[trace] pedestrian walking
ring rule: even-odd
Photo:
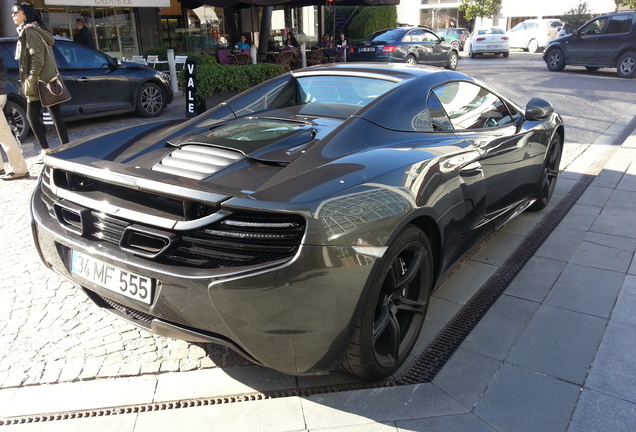
[[[87,28],[83,19],[79,18],[76,21],[76,29],[78,30],[73,39],[77,43],[85,45],[95,49],[95,44],[93,35],[91,31]]]
[[[10,127],[4,114],[4,109],[7,99],[7,80],[6,67],[2,55],[0,58],[0,143],[8,158],[8,164],[6,169],[0,169],[0,173],[2,180],[12,180],[29,176],[28,169],[18,143]]]
[[[19,62],[19,74],[22,91],[27,100],[27,119],[44,154],[50,150],[46,137],[45,128],[40,119],[40,114],[42,107],[38,90],[38,80],[48,82],[57,76],[57,68],[52,49],[55,40],[51,33],[47,31],[34,8],[25,2],[14,6],[12,12],[13,21],[17,25],[18,37],[18,42],[16,50],[16,58]],[[69,143],[68,134],[62,117],[60,105],[56,104],[48,107],[59,138],[62,144]]]

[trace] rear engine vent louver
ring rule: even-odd
[[[191,178],[199,180],[206,178],[238,161],[244,159],[245,155],[236,151],[199,145],[186,145],[175,150],[165,157],[159,162],[153,166],[153,170],[175,175]]]

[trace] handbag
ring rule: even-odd
[[[40,98],[41,105],[44,107],[48,107],[65,102],[71,99],[70,93],[67,87],[65,86],[62,78],[58,72],[54,78],[47,82],[38,79],[38,91]]]

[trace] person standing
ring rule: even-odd
[[[29,177],[28,169],[18,143],[8,123],[3,111],[7,100],[7,81],[6,68],[2,56],[0,56],[0,111],[2,112],[0,116],[0,144],[7,155],[8,159],[8,164],[6,170],[0,168],[0,173],[2,180],[13,180],[21,178]]]
[[[77,32],[73,38],[76,43],[82,44],[90,47],[95,49],[95,44],[93,35],[91,31],[87,28],[83,19],[79,18],[76,21],[76,26]]]
[[[48,82],[57,76],[57,68],[52,49],[55,40],[51,33],[46,30],[33,7],[25,2],[14,6],[12,12],[13,21],[18,27],[18,42],[16,50],[16,57],[19,61],[19,74],[22,91],[27,100],[27,119],[42,149],[43,154],[48,153],[50,149],[46,138],[45,128],[40,119],[40,114],[42,107],[38,91],[38,80]],[[62,117],[60,104],[48,107],[59,138],[62,144],[69,143],[68,134]]]

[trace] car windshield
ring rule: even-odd
[[[389,30],[384,30],[376,32],[362,39],[362,42],[368,42],[372,41],[381,42],[386,42],[393,41],[400,38],[404,32],[404,30],[398,29],[393,29]]]
[[[305,115],[326,116],[340,118],[346,118],[392,88],[397,83],[379,79],[348,76],[311,76],[297,78],[298,92],[298,102],[302,107],[299,113]]]

